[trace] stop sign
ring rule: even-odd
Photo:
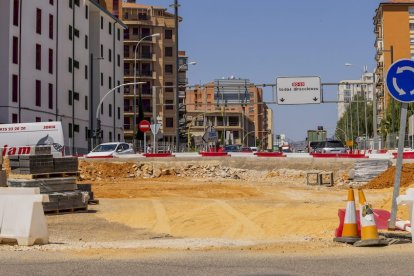
[[[140,131],[144,133],[150,130],[150,122],[146,120],[142,120],[139,124],[138,126]]]

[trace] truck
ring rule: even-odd
[[[31,154],[34,146],[50,146],[53,156],[62,156],[64,151],[64,139],[62,126],[61,122],[55,121],[51,122],[22,123],[4,124],[0,124],[0,149],[2,156],[11,155],[26,155]]]
[[[307,133],[307,139],[306,137],[307,143],[307,150],[309,153],[314,152],[315,148],[317,148],[321,143],[319,142],[323,142],[327,140],[327,134],[326,130],[320,129],[316,130],[308,130]]]

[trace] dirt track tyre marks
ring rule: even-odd
[[[245,215],[235,209],[230,205],[226,202],[222,200],[214,200],[222,209],[235,218],[235,222],[232,227],[227,230],[224,234],[224,236],[234,236],[238,233],[255,233],[257,238],[264,238],[265,234],[264,230],[256,224]]]
[[[156,216],[156,222],[153,228],[154,232],[171,234],[171,229],[168,216],[164,205],[161,201],[157,200],[151,200]]]

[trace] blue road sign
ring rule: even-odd
[[[405,59],[401,59],[391,65],[388,71],[386,78],[386,82],[388,90],[392,97],[398,101],[406,103],[414,102],[414,60]]]

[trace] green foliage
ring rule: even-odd
[[[372,137],[373,133],[373,108],[371,102],[365,102],[363,95],[355,95],[352,101],[348,104],[344,113],[337,123],[335,134],[335,136],[345,144],[346,140],[351,140],[355,142],[355,140],[358,136],[365,136],[366,131],[365,127],[367,124],[367,133],[368,137]],[[359,126],[359,134],[358,131],[358,124]]]

